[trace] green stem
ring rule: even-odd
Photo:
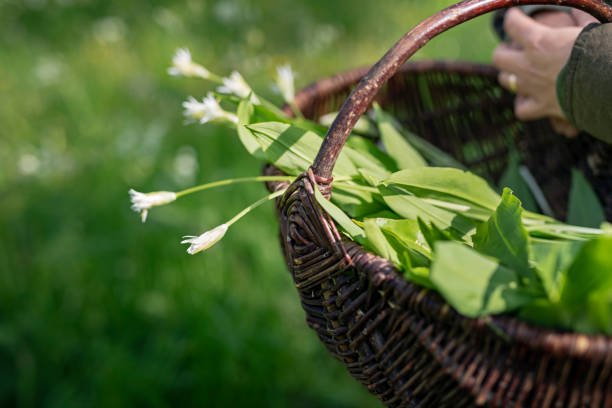
[[[585,227],[576,226],[564,224],[546,224],[542,225],[526,226],[527,231],[531,232],[532,231],[549,231],[565,233],[572,233],[593,236],[598,236],[603,234],[603,231],[601,229]]]
[[[295,116],[300,119],[304,119],[304,117],[301,111],[298,107],[294,100],[290,102],[288,102],[288,104]]]
[[[365,186],[342,183],[335,183],[334,186],[340,189],[344,189],[370,192],[373,193],[380,193],[378,189],[374,187]]]
[[[244,216],[254,209],[258,207],[264,203],[268,201],[278,197],[285,193],[286,189],[284,189],[273,193],[267,196],[260,199],[252,204],[241,211],[239,213],[226,223],[228,227],[230,226]]]
[[[296,178],[289,176],[259,176],[255,177],[250,177],[230,179],[213,182],[200,185],[186,189],[176,193],[177,199],[186,195],[205,190],[223,186],[241,183],[252,182],[279,181],[287,181],[291,182]]]
[[[219,83],[217,84],[222,84],[223,82],[222,77],[215,74],[211,72],[209,72],[209,76],[206,79],[212,82]]]

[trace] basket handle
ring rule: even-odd
[[[330,179],[336,161],[348,137],[357,121],[367,109],[380,88],[390,77],[394,75],[405,61],[434,37],[447,30],[464,22],[494,10],[516,6],[527,5],[553,4],[573,7],[589,13],[602,22],[612,22],[612,6],[608,5],[602,0],[466,0],[440,11],[423,21],[406,34],[376,63],[362,79],[343,104],[336,118],[329,129],[312,167],[314,174],[324,179]]]

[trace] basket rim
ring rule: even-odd
[[[424,295],[431,304],[440,310],[448,308],[451,312],[447,317],[453,320],[453,325],[466,325],[476,330],[486,329],[502,333],[509,341],[524,345],[531,349],[544,351],[555,356],[602,361],[612,360],[612,336],[577,333],[535,325],[507,315],[501,315],[477,318],[470,318],[457,313],[437,292],[428,291]],[[314,97],[326,97],[356,84],[368,71],[369,67],[359,67],[335,74],[316,81],[297,92],[295,100],[298,109],[303,110]],[[451,71],[461,75],[477,75],[496,78],[499,71],[491,65],[464,61],[434,60],[421,60],[405,62],[397,74]],[[405,279],[400,271],[393,266],[389,268],[384,268],[375,272],[367,270],[367,279],[375,286],[390,286],[395,294],[423,288]],[[379,261],[389,261],[369,252],[352,241],[343,238],[343,245],[357,245],[360,250],[375,257]],[[274,188],[290,186],[288,182],[267,183]],[[289,112],[286,106],[284,111]]]

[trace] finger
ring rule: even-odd
[[[568,12],[556,10],[543,10],[533,15],[532,18],[539,23],[548,27],[562,27],[575,26],[576,24],[575,19]]]
[[[521,86],[520,88],[518,77],[514,74],[505,71],[501,71],[498,76],[498,81],[502,87],[513,93],[521,94]]]
[[[519,120],[526,121],[539,119],[545,117],[546,113],[543,109],[540,103],[534,99],[529,97],[518,95],[515,101],[515,115]]]
[[[504,29],[508,36],[523,47],[526,47],[533,43],[541,31],[545,27],[518,9],[512,8],[506,13],[504,21]]]
[[[575,9],[571,9],[571,14],[575,21],[577,26],[582,27],[583,27],[589,24],[598,22],[598,20],[594,17],[587,13],[583,11]]]
[[[552,117],[550,120],[550,124],[554,131],[566,137],[570,138],[574,138],[579,134],[579,130],[573,126],[570,122],[562,118]]]
[[[513,47],[506,44],[501,44],[495,49],[492,60],[495,67],[497,67],[500,71],[511,72],[518,72],[522,71],[521,67],[526,65],[524,61],[525,57],[523,52]]]

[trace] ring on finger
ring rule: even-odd
[[[517,91],[517,83],[518,79],[516,74],[510,73],[507,78],[508,82],[507,84],[508,86],[508,90],[512,92],[512,93],[516,93]]]

